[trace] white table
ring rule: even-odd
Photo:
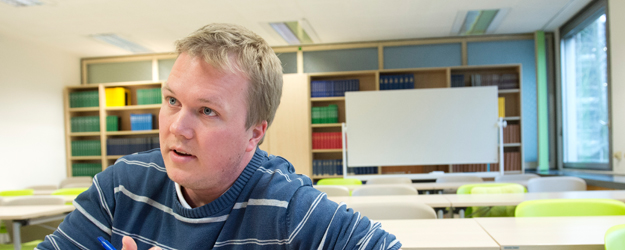
[[[437,213],[438,218],[443,218],[443,214],[445,209],[451,206],[451,203],[444,197],[440,195],[387,195],[385,196],[329,196],[328,199],[338,203],[342,202],[346,203],[348,207],[353,203],[373,202],[380,203],[384,203],[411,200],[421,202],[435,209]]]
[[[21,226],[39,224],[51,221],[63,219],[67,214],[75,209],[72,205],[43,205],[39,206],[0,206],[0,220],[13,220],[13,241],[15,250],[21,250],[21,241],[20,230]]]
[[[470,184],[476,184],[476,182],[452,182],[446,183],[426,182],[421,183],[413,183],[412,185],[416,190],[421,191],[426,194],[433,194],[437,193],[441,194],[444,192],[448,193],[452,192],[455,193],[458,188],[463,185]],[[351,191],[359,187],[361,187],[364,185],[340,185],[347,187]],[[504,183],[517,183],[527,187],[527,181],[510,181]],[[493,181],[485,181],[484,183],[498,183]]]
[[[501,247],[501,249],[538,250],[573,250],[577,249],[604,250],[604,236],[606,231],[612,226],[621,224],[625,224],[625,216],[593,216],[583,217],[535,217],[513,218],[509,217],[491,218],[478,218],[474,219]]]
[[[600,191],[580,191],[558,192],[531,193],[513,194],[477,194],[463,195],[449,194],[441,195],[450,201],[452,207],[460,209],[460,216],[463,217],[464,208],[475,206],[515,206],[524,201],[544,199],[579,199],[596,198],[615,199],[625,202],[625,190],[617,190],[611,191],[604,190]]]
[[[489,250],[500,249],[499,244],[489,236],[487,232],[483,230],[477,222],[471,219],[455,220],[433,219],[424,219],[420,220],[383,220],[377,221],[382,224],[382,229],[396,236],[402,244],[402,249],[406,250],[417,249],[443,249],[447,250],[458,249],[480,249]]]

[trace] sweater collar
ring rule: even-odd
[[[186,208],[181,204],[184,200],[184,197],[175,194],[178,199],[174,207],[176,212],[186,217],[195,218],[213,216],[225,210],[229,211],[234,205],[237,198],[251,177],[261,165],[264,158],[266,158],[265,152],[257,148],[254,155],[248,164],[241,173],[237,179],[229,189],[217,199],[203,206],[190,209]],[[173,185],[177,185],[175,182]]]

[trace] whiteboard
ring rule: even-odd
[[[374,166],[457,164],[488,163],[498,162],[498,95],[496,86],[471,87],[424,89],[346,92],[347,156],[347,167]]]

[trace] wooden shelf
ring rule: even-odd
[[[110,131],[106,132],[106,135],[112,135],[110,136],[121,135],[137,135],[154,134],[158,134],[159,132],[158,128],[153,130],[149,130],[131,131]]]
[[[315,97],[310,99],[312,100],[310,101],[315,102],[334,101],[345,101],[345,97]]]
[[[341,175],[313,175],[312,178],[314,179],[331,178],[343,178],[343,176]]]
[[[503,120],[508,121],[519,121],[520,119],[520,117],[518,116],[515,116],[511,117],[504,117]]]
[[[101,160],[102,157],[99,155],[95,156],[73,156],[69,159],[74,160]]]
[[[501,89],[503,90],[498,90],[498,93],[501,94],[516,93],[520,93],[520,90],[518,89]]]
[[[95,136],[100,136],[101,133],[99,132],[73,132],[69,134],[71,135],[69,136],[74,137],[78,137]]]
[[[128,106],[112,107],[106,107],[107,112],[108,111],[123,110],[137,110],[156,109],[160,109],[161,105],[162,104],[152,104],[150,105],[132,105]]]
[[[504,143],[504,147],[520,147],[521,145],[521,143]]]
[[[315,153],[341,153],[342,151],[342,149],[313,149],[312,152]]]
[[[69,112],[90,112],[99,111],[99,107],[81,107],[79,108],[71,108],[70,107]]]
[[[327,123],[323,124],[311,124],[311,127],[314,128],[320,128],[337,127],[341,127],[341,123]]]
[[[110,155],[106,156],[106,160],[107,159],[111,160],[118,159],[124,156],[125,155]]]

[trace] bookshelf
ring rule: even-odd
[[[64,89],[64,98],[67,171],[67,176],[91,176],[111,165],[122,156],[134,152],[129,151],[141,151],[158,147],[158,115],[161,105],[156,103],[161,101],[160,92],[162,82],[125,82],[119,83],[93,84],[77,86],[69,86]],[[126,105],[122,106],[107,106],[106,88],[125,88],[127,97],[122,97]],[[137,114],[148,114],[151,118],[151,129],[148,128],[150,122],[146,120],[131,122],[131,117]],[[139,122],[143,122],[143,130],[135,129]]]
[[[345,122],[345,98],[331,91],[338,87],[326,87],[327,94],[320,97],[316,84],[320,81],[330,82],[357,79],[359,83],[358,91],[382,91],[406,89],[446,88],[497,85],[498,89],[498,96],[505,98],[505,120],[509,126],[504,131],[504,166],[506,173],[519,173],[523,171],[523,160],[521,122],[521,65],[489,65],[487,66],[465,66],[392,70],[384,70],[309,74],[310,107],[324,107],[331,105],[337,105],[338,123],[310,123],[311,138],[312,179],[316,180],[324,178],[342,177],[341,166],[320,167],[334,160],[342,160],[342,149],[319,148],[315,143],[315,136],[324,133],[341,131],[341,123]],[[461,172],[483,174],[487,176],[498,173],[498,162],[489,162],[481,164],[462,164],[411,166],[372,166],[361,170],[359,175],[371,175],[420,174],[438,171],[449,173],[456,173]],[[308,112],[314,117],[312,108]],[[402,79],[408,79],[405,83]],[[327,92],[327,88],[333,89]]]

